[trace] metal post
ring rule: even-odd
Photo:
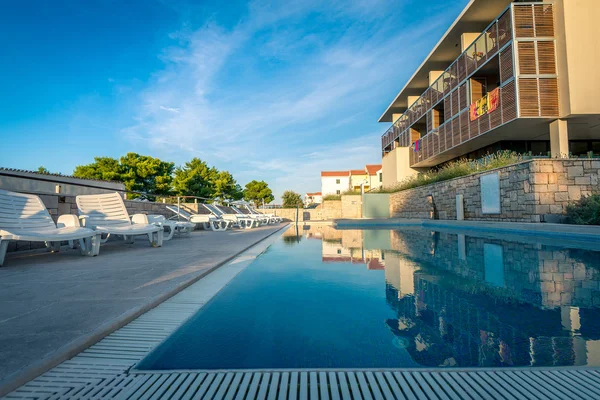
[[[177,219],[179,223],[180,220],[180,198],[178,195],[177,200],[177,204],[178,210]]]

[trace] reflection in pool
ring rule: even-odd
[[[582,246],[557,247],[533,239],[477,237],[466,233],[433,232],[415,228],[396,230],[337,230],[329,226],[316,225],[311,227],[290,228],[281,239],[242,272],[203,308],[138,365],[138,369],[343,368],[410,367],[538,366],[600,365],[600,254],[591,242]]]

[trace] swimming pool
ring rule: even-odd
[[[591,243],[584,249],[577,246],[559,247],[529,238],[524,243],[518,239],[484,238],[463,233],[433,232],[419,228],[404,228],[400,230],[337,230],[329,226],[317,225],[299,230],[293,227],[236,277],[191,318],[135,367],[139,370],[355,368],[489,367],[600,365],[600,253]]]

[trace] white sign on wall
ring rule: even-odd
[[[494,173],[486,174],[480,176],[481,201],[482,213],[485,214],[501,214],[500,193],[499,176],[497,172]]]

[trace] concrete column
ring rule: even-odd
[[[407,103],[408,107],[409,107],[421,96],[407,96]]]
[[[569,158],[569,145],[568,128],[567,121],[563,119],[559,119],[550,123],[550,136],[551,158]]]
[[[457,194],[456,197],[456,219],[459,220],[464,220],[464,204],[463,195],[461,194]]]
[[[461,52],[464,52],[477,38],[481,33],[463,33],[461,36]]]
[[[393,113],[392,116],[392,122],[395,122],[404,114],[400,113]]]
[[[442,75],[444,71],[430,71],[429,74],[429,86],[430,86]]]

